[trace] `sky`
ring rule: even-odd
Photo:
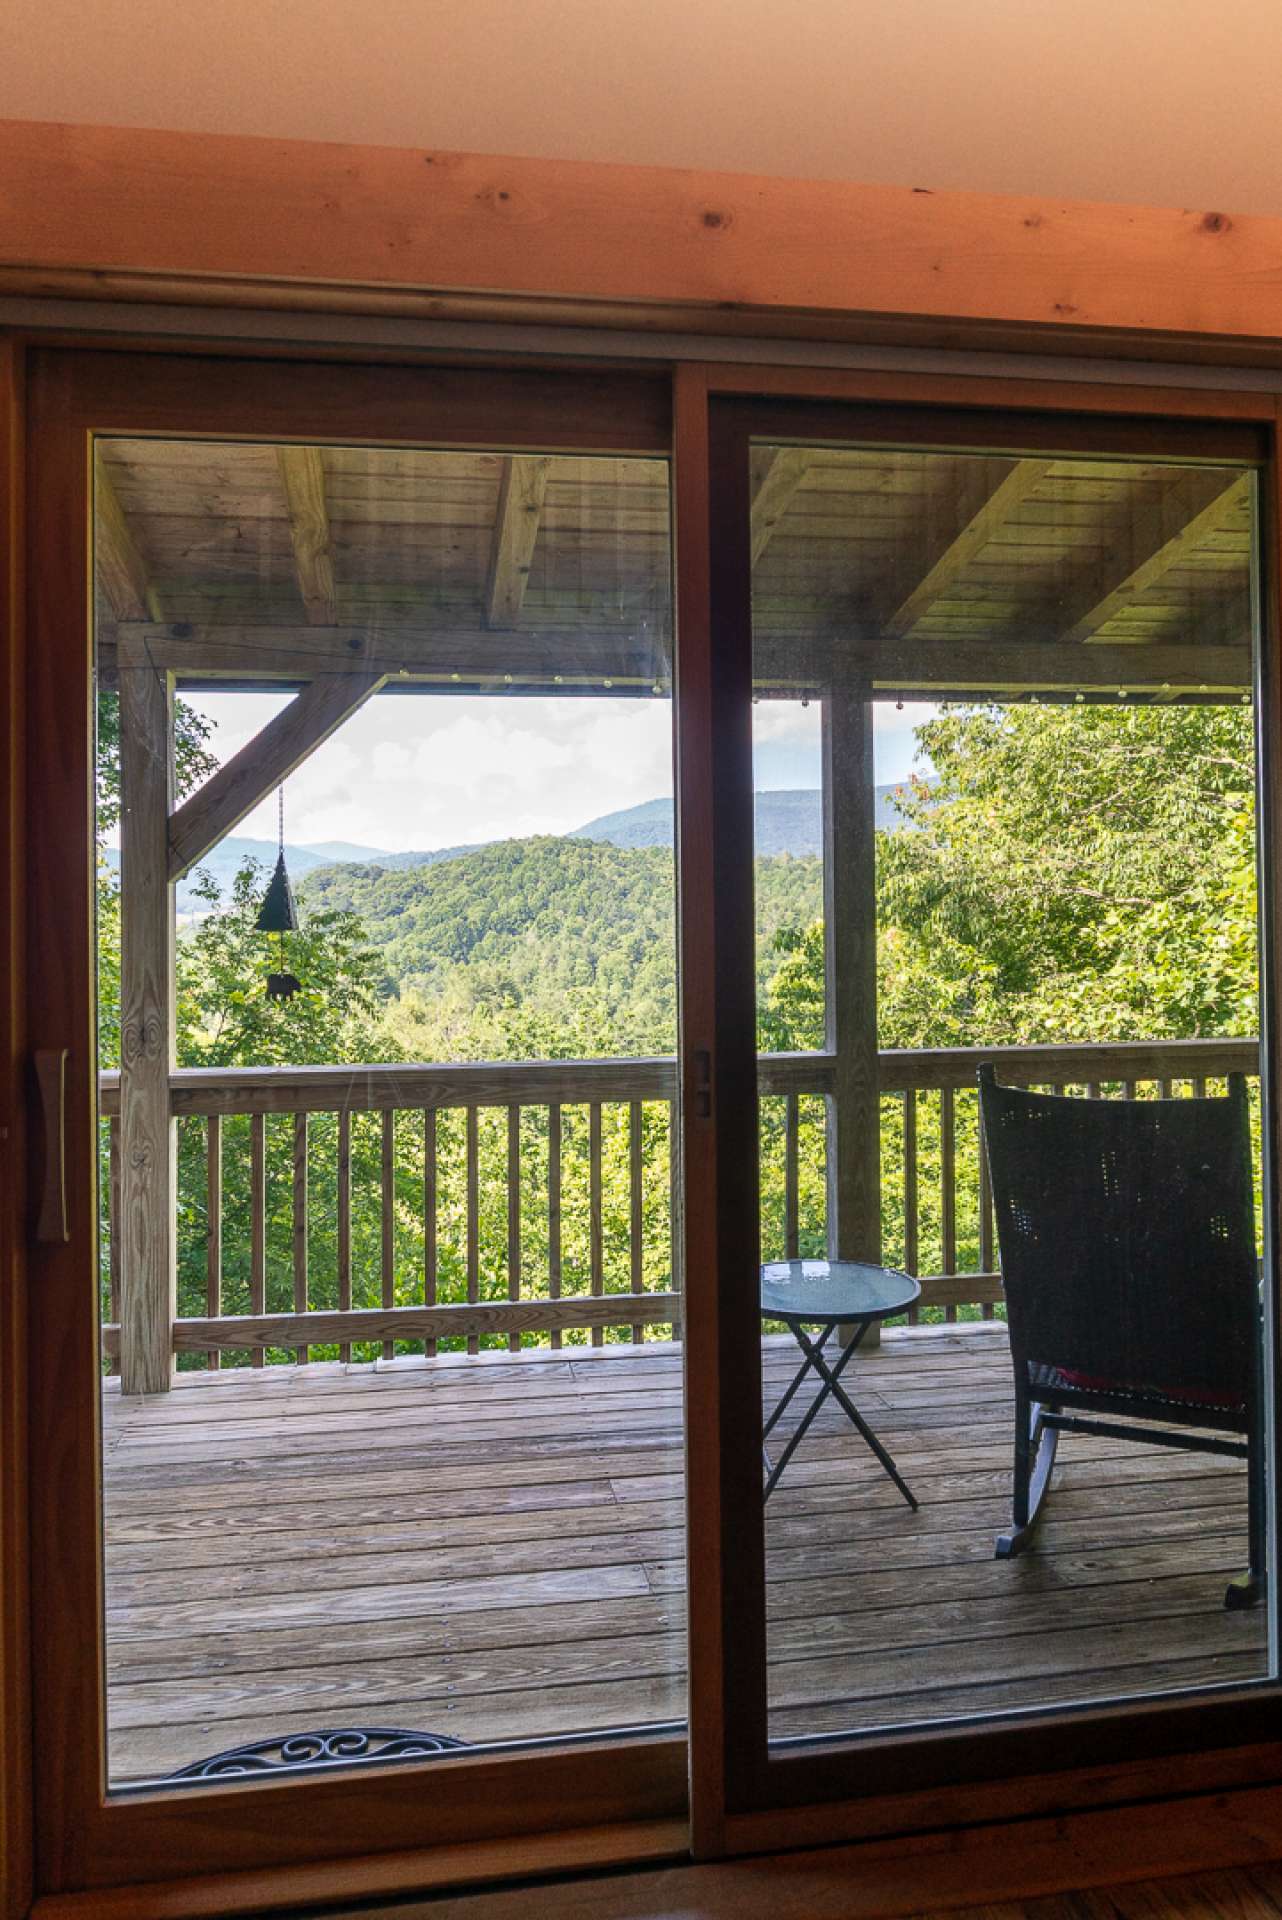
[[[294,845],[344,841],[389,852],[423,850],[495,839],[571,832],[596,817],[672,794],[672,707],[668,699],[376,695],[285,783],[286,837]],[[754,707],[755,784],[759,790],[819,786],[819,706],[763,701]],[[289,695],[228,693],[184,696],[213,723],[212,749],[223,762],[288,702]],[[875,708],[876,778],[882,784],[904,779],[914,764],[913,728],[935,710],[925,705],[882,703]],[[236,828],[239,835],[274,839],[277,831],[274,794]]]

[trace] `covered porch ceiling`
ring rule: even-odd
[[[672,620],[669,470],[666,460],[108,438],[97,449],[96,567],[99,665],[107,684],[132,648],[183,686],[299,685],[322,675],[373,671],[387,690],[650,694],[670,689]],[[1253,477],[1241,468],[1110,459],[1009,457],[886,449],[758,446],[753,455],[754,662],[758,694],[787,698],[855,685],[875,698],[1016,697],[1181,700],[1238,698],[1251,687]]]

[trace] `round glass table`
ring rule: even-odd
[[[841,1384],[841,1376],[872,1324],[903,1311],[920,1297],[920,1285],[913,1277],[893,1269],[861,1262],[798,1259],[764,1264],[761,1269],[760,1310],[762,1319],[786,1323],[803,1354],[803,1364],[764,1424],[763,1439],[766,1499],[771,1493],[828,1397],[835,1399],[913,1510],[918,1504],[887,1451]],[[818,1391],[774,1464],[765,1444],[809,1374],[815,1374]],[[838,1325],[853,1328],[834,1365],[830,1365],[824,1349]],[[806,1329],[817,1329],[817,1340]]]

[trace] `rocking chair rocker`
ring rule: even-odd
[[[1050,1484],[1060,1432],[1067,1431],[1244,1458],[1248,1461],[1249,1567],[1227,1587],[1226,1607],[1251,1606],[1262,1596],[1264,1581],[1264,1482],[1260,1374],[1260,1293],[1255,1238],[1247,1094],[1243,1075],[1230,1076],[1228,1097],[1142,1101],[1040,1095],[998,1084],[992,1064],[979,1068],[982,1121],[995,1210],[1015,1383],[1015,1440],[1012,1530],[996,1541],[998,1559],[1021,1553],[1033,1539]]]

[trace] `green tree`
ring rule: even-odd
[[[1257,1031],[1258,1005],[1252,715],[1242,706],[1123,707],[1082,705],[952,708],[917,731],[936,778],[912,783],[900,804],[905,826],[877,837],[879,1040],[887,1048],[1233,1036]],[[817,1046],[823,1038],[824,928],[817,919],[781,931],[760,1017],[764,1043],[778,1049]],[[922,1271],[940,1265],[940,1111],[937,1096],[919,1096],[917,1118]],[[978,1122],[975,1096],[962,1093],[956,1101],[960,1268],[978,1263]],[[890,1259],[902,1248],[902,1123],[897,1102],[882,1103],[883,1238]],[[803,1238],[820,1236],[822,1197],[814,1181],[803,1192]]]
[[[384,981],[381,963],[368,945],[359,917],[337,908],[302,913],[300,930],[287,936],[289,969],[300,981],[302,990],[287,1002],[269,999],[266,980],[278,967],[277,941],[257,930],[256,923],[268,876],[256,860],[241,865],[225,902],[211,876],[199,873],[191,891],[208,909],[180,938],[177,951],[176,1040],[179,1066],[311,1065],[380,1058],[375,1017]]]

